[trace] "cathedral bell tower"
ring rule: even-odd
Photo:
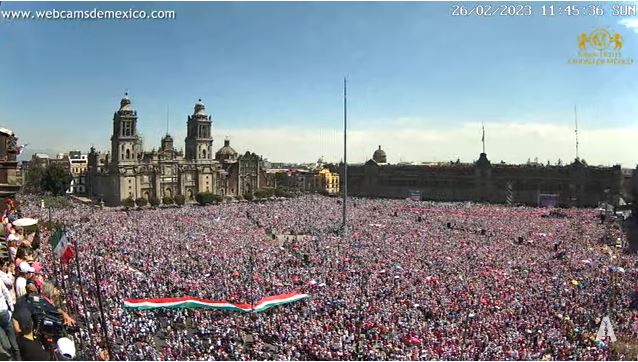
[[[113,121],[113,131],[111,139],[111,149],[112,165],[116,168],[119,166],[132,165],[137,163],[138,155],[142,152],[141,147],[141,141],[137,133],[137,112],[132,108],[130,99],[127,92],[121,100],[119,110],[114,114]]]
[[[214,157],[212,150],[213,139],[211,135],[212,121],[212,117],[205,113],[205,107],[200,98],[195,105],[193,115],[188,116],[187,125],[187,136],[185,140],[185,147],[186,145],[185,155],[186,159],[197,161],[211,161]]]

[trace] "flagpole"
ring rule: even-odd
[[[574,106],[575,122],[575,137],[576,145],[575,143],[576,149],[576,160],[580,159],[579,158],[579,148],[578,129],[577,108],[577,105]]]
[[[343,213],[342,217],[343,227],[343,231],[344,239],[347,240],[348,238],[347,213],[347,148],[347,80],[344,76],[344,87],[343,91],[344,99],[344,124],[343,122],[344,130],[344,149],[343,160],[344,164],[343,185]]]
[[[485,154],[485,136],[484,121],[482,124],[482,146],[483,154]]]
[[[106,321],[104,313],[102,298],[99,273],[98,270],[97,256],[94,256],[93,262],[95,283],[97,287],[97,292],[99,307],[101,318],[101,327],[104,338],[106,343],[108,355],[109,355],[109,360],[113,360],[112,352],[111,347],[110,341],[108,337],[108,331],[106,325]]]
[[[87,307],[86,299],[84,294],[82,278],[79,259],[80,258],[79,251],[79,247],[76,239],[71,245],[74,245],[76,270],[78,278],[79,290],[81,298],[82,305],[84,310],[83,317],[88,328],[90,324],[88,315],[89,311]],[[93,354],[96,351],[95,346],[93,339],[92,333],[89,333],[89,338]]]

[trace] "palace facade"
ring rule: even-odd
[[[113,131],[111,137],[111,151],[107,153],[99,153],[92,147],[88,155],[87,192],[91,198],[104,201],[107,205],[117,205],[127,198],[144,198],[148,200],[152,197],[161,199],[166,196],[184,195],[187,201],[194,201],[196,194],[202,192],[210,192],[224,196],[234,196],[252,194],[258,189],[268,185],[262,157],[250,152],[240,156],[230,146],[229,140],[225,140],[225,145],[217,152],[213,153],[212,116],[208,115],[201,99],[195,104],[193,113],[187,117],[187,135],[185,141],[185,152],[178,151],[175,147],[173,138],[167,133],[161,140],[161,148],[148,152],[144,151],[142,141],[137,128],[138,118],[137,111],[133,108],[130,97],[126,94],[121,100],[119,108],[113,115]]]
[[[481,153],[478,160],[472,164],[450,163],[431,165],[396,165],[387,163],[385,152],[379,146],[372,159],[362,165],[348,165],[348,193],[353,196],[370,197],[405,198],[415,196],[424,200],[447,201],[467,201],[534,205],[541,205],[571,207],[597,206],[601,202],[617,205],[621,196],[623,178],[620,166],[607,167],[589,166],[577,159],[571,165],[557,166],[534,164],[520,165],[502,164],[492,164],[485,153]]]

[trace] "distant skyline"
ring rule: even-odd
[[[167,106],[169,111],[169,130],[178,149],[184,147],[186,119],[200,97],[212,116],[215,152],[227,135],[238,152],[252,151],[274,162],[313,162],[323,155],[330,161],[339,162],[342,151],[343,76],[348,76],[349,162],[365,162],[381,144],[391,163],[460,160],[467,163],[477,159],[481,149],[481,122],[485,123],[486,151],[491,162],[525,163],[529,159],[570,162],[575,158],[574,105],[578,106],[580,156],[590,164],[618,164],[634,169],[638,161],[638,65],[586,65],[568,64],[578,53],[577,36],[601,27],[623,36],[622,57],[638,60],[638,18],[571,16],[540,17],[541,3],[533,3],[535,14],[528,17],[458,17],[449,15],[452,3],[260,3],[93,2],[56,3],[2,2],[0,10],[90,9],[117,10],[175,10],[175,20],[0,20],[0,127],[12,128],[22,144],[29,144],[24,157],[36,151],[54,154],[78,149],[86,153],[92,145],[103,151],[109,151],[113,116],[126,89],[139,116],[138,131],[143,135],[145,151],[159,147],[160,139],[166,132]],[[610,12],[610,3],[597,3]]]

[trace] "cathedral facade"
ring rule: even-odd
[[[213,153],[212,117],[206,113],[205,106],[200,99],[195,105],[193,113],[187,117],[187,135],[185,141],[185,152],[178,151],[171,136],[167,133],[161,140],[161,148],[148,152],[144,152],[142,140],[138,133],[137,124],[138,116],[132,105],[130,97],[126,93],[120,102],[119,109],[114,113],[111,140],[111,149],[109,153],[99,153],[92,147],[88,156],[87,193],[93,199],[102,200],[108,205],[119,205],[122,200],[129,198],[144,198],[148,200],[153,197],[160,199],[183,194],[187,201],[194,201],[198,192],[209,192],[225,196],[235,196],[252,194],[258,189],[268,185],[262,157],[250,152],[240,156],[230,147],[229,140],[217,153]]]

